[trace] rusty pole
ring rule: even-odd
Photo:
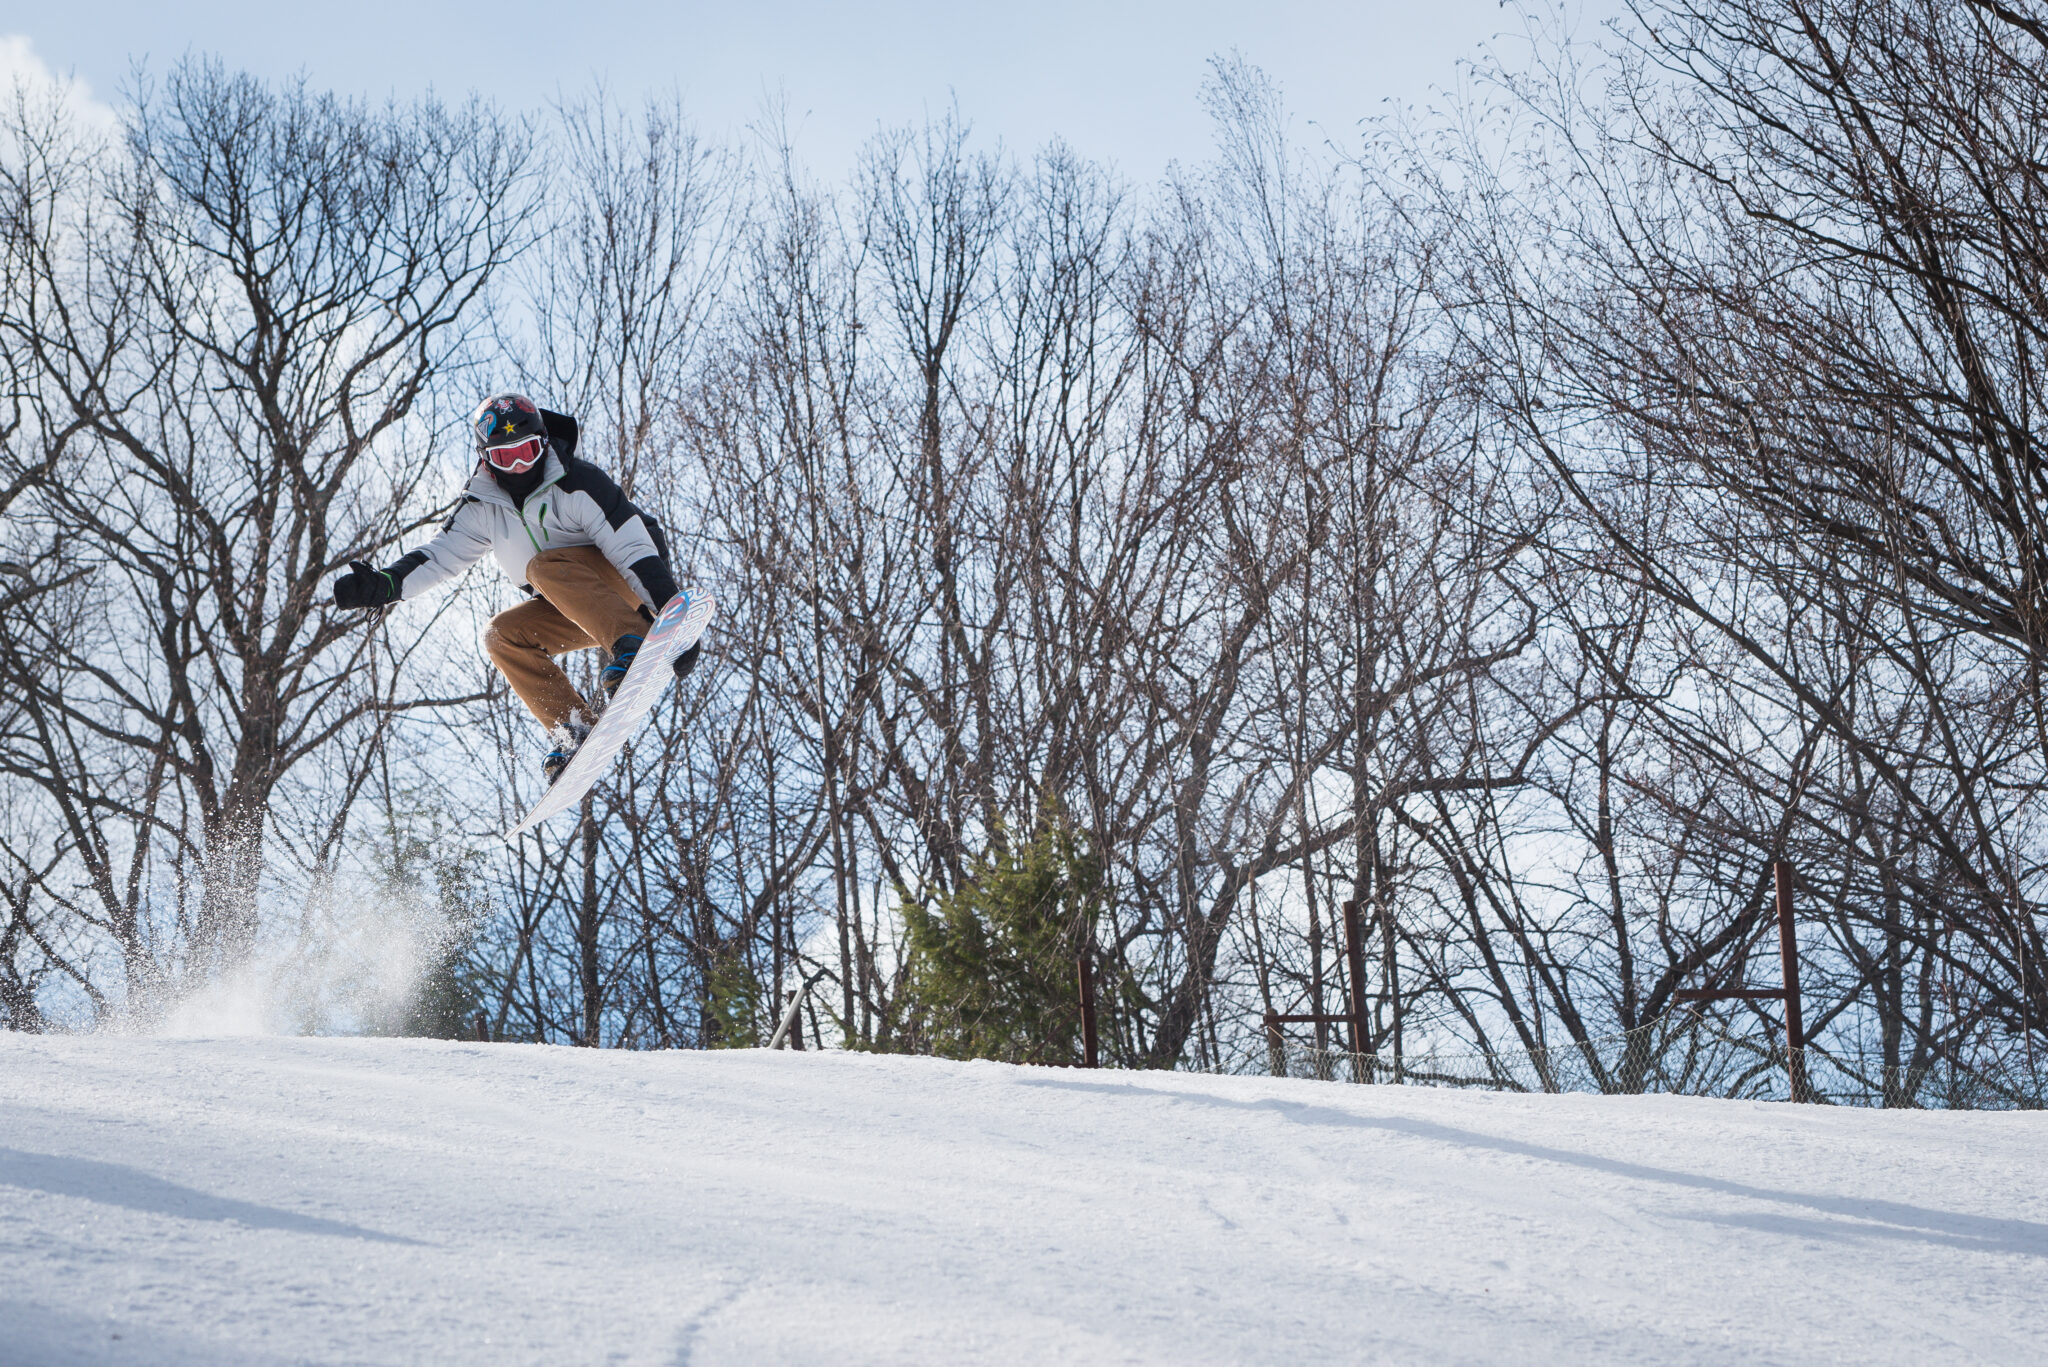
[[[1349,1009],[1352,1033],[1352,1051],[1359,1060],[1354,1066],[1356,1080],[1363,1081],[1369,1077],[1362,1059],[1369,1053],[1365,988],[1364,952],[1358,903],[1353,899],[1342,904],[1349,978]]]
[[[1784,997],[1784,1011],[1788,1060],[1788,1080],[1793,1102],[1809,1102],[1811,1097],[1803,1052],[1805,1045],[1792,888],[1793,870],[1789,861],[1780,860],[1773,863]]]
[[[1269,1058],[1269,1070],[1274,1077],[1286,1076],[1285,1046],[1278,1013],[1268,1010],[1263,1018]]]
[[[1094,976],[1089,952],[1085,947],[1076,958],[1081,1002],[1084,1066],[1092,1069],[1099,1066]]]

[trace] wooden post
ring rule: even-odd
[[[1077,971],[1081,1002],[1084,1066],[1091,1069],[1099,1067],[1094,976],[1089,952],[1085,947],[1077,957]]]
[[[475,1016],[473,1024],[475,1038],[477,1042],[490,1043],[490,1030],[487,1014],[479,1010]]]
[[[1349,979],[1349,998],[1348,1003],[1352,1035],[1352,1050],[1358,1060],[1354,1066],[1355,1080],[1367,1081],[1371,1077],[1363,1058],[1370,1053],[1366,1006],[1364,956],[1359,909],[1356,900],[1347,900],[1342,905]]]
[[[1268,1011],[1263,1018],[1269,1056],[1269,1070],[1274,1077],[1284,1077],[1286,1073],[1284,1041],[1277,1011]]]
[[[1781,860],[1774,862],[1777,912],[1784,994],[1783,1000],[1788,1058],[1788,1080],[1793,1102],[1808,1102],[1812,1100],[1803,1053],[1805,1045],[1792,888],[1793,870],[1789,862]]]

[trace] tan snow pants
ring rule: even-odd
[[[551,656],[596,646],[606,650],[621,636],[647,631],[638,597],[618,570],[593,545],[546,550],[534,556],[527,566],[527,581],[539,595],[494,616],[483,636],[486,651],[523,702],[543,725],[552,729],[579,711],[587,721],[595,714]]]

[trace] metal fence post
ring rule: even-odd
[[[1081,1005],[1084,1066],[1091,1069],[1099,1067],[1095,990],[1090,953],[1085,947],[1076,958]]]
[[[1788,1082],[1793,1102],[1812,1101],[1803,1052],[1805,1044],[1792,888],[1793,868],[1787,860],[1774,861],[1777,914],[1784,993],[1783,999],[1788,1061]]]
[[[801,1032],[800,1011],[804,989],[799,988],[790,990],[785,1009],[767,1047],[771,1050],[781,1049],[786,1040],[794,1041],[794,1049],[801,1049]]]
[[[1370,1052],[1366,1008],[1364,955],[1358,902],[1348,899],[1342,905],[1349,975],[1349,1009],[1354,1059],[1354,1081],[1362,1082],[1371,1080],[1370,1066],[1364,1061]]]

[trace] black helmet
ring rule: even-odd
[[[486,399],[470,419],[480,452],[495,470],[515,474],[528,470],[545,455],[548,443],[546,426],[540,411],[531,399],[517,393],[503,393]]]

